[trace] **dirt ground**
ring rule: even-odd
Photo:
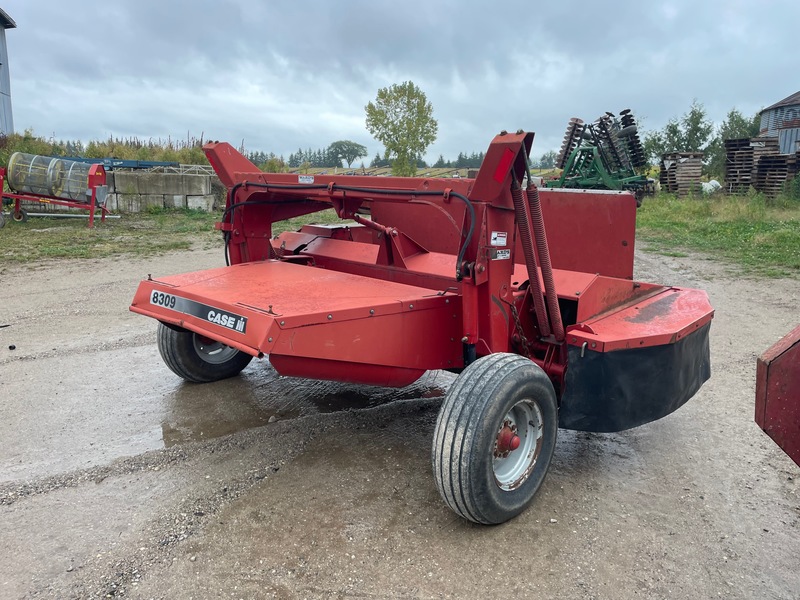
[[[739,279],[719,264],[697,257],[671,258],[639,252],[636,275],[644,281],[706,288],[717,312],[712,328],[712,378],[686,406],[659,422],[617,434],[589,434],[560,430],[555,460],[531,509],[509,523],[495,527],[474,526],[455,516],[440,501],[430,470],[430,445],[438,406],[454,376],[437,372],[400,391],[281,378],[263,361],[254,361],[239,378],[208,385],[184,384],[163,365],[155,345],[155,323],[126,310],[139,279],[221,265],[221,251],[199,251],[132,260],[70,261],[0,268],[0,376],[0,597],[5,598],[428,598],[557,598],[564,599],[705,598],[800,599],[800,470],[753,423],[755,358],[800,321],[800,281]]]

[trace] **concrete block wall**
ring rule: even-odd
[[[144,212],[150,207],[165,208],[188,208],[210,212],[224,205],[224,188],[215,175],[205,175],[143,172],[139,171],[115,171],[107,173],[108,195],[106,205],[111,212],[122,214]],[[28,212],[85,212],[48,204],[35,202],[22,204]]]
[[[214,176],[206,175],[142,172],[128,172],[118,171],[108,174],[109,194],[107,206],[112,212],[133,213],[145,211],[150,207],[167,208],[189,208],[211,212],[217,203],[217,196],[214,192]]]

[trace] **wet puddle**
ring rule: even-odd
[[[169,447],[186,442],[216,438],[240,431],[266,425],[272,422],[317,414],[366,409],[398,401],[443,397],[455,376],[444,372],[429,372],[416,382],[403,388],[387,388],[298,378],[282,377],[265,361],[258,361],[244,371],[241,376],[210,384],[199,385],[183,383],[164,399],[166,412],[161,425],[164,446]]]

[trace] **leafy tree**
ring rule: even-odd
[[[437,168],[442,168],[446,167],[446,163],[442,154],[440,154],[437,160],[432,167]]]
[[[375,102],[369,102],[366,106],[366,126],[369,132],[385,146],[387,158],[392,159],[392,171],[394,175],[411,176],[416,174],[416,161],[425,151],[429,145],[435,141],[438,129],[438,123],[433,117],[433,109],[424,92],[412,82],[408,81],[401,84],[394,84],[389,87],[379,89]]]
[[[286,165],[282,158],[278,158],[273,154],[260,166],[261,170],[267,173],[281,173],[286,171]]]
[[[544,169],[551,169],[555,167],[556,161],[558,156],[556,152],[551,150],[543,154],[538,163],[539,168]]]
[[[658,163],[662,154],[670,152],[691,152],[704,151],[711,140],[714,127],[712,122],[708,119],[703,105],[696,100],[691,103],[690,110],[679,119],[671,118],[662,130],[647,132],[644,136],[643,144],[646,156],[653,163]]]
[[[341,160],[345,161],[349,169],[353,162],[359,158],[368,156],[366,146],[347,140],[334,141],[329,147],[328,152],[329,156],[332,160],[332,164],[338,163],[341,164]]]

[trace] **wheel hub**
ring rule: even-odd
[[[193,340],[194,347],[199,357],[206,362],[212,364],[222,364],[233,358],[239,351],[233,348],[199,334],[194,333]]]
[[[505,421],[503,426],[500,430],[497,437],[494,455],[496,457],[507,457],[511,451],[512,452],[519,448],[521,441],[516,432],[516,426],[511,424],[509,421]]]
[[[505,416],[497,432],[493,450],[492,465],[496,482],[500,488],[508,491],[518,488],[527,480],[536,465],[542,446],[544,419],[540,408],[534,399],[525,399],[513,406]]]

